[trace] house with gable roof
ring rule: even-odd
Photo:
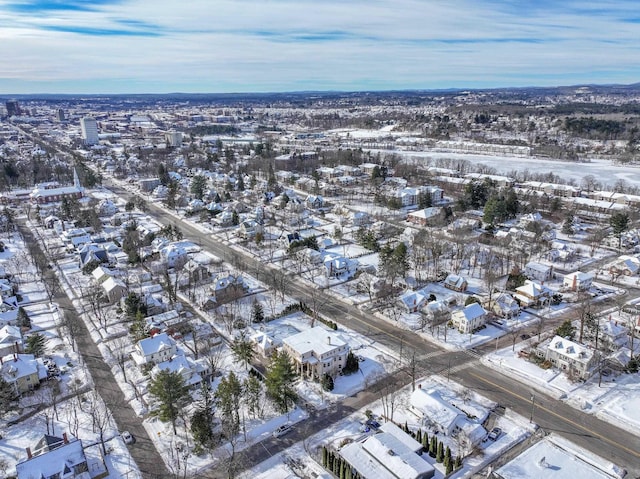
[[[530,262],[525,265],[524,274],[528,279],[537,281],[542,282],[546,281],[552,278],[553,274],[553,267],[551,266],[536,262]]]
[[[466,291],[468,284],[464,277],[453,274],[449,274],[445,279],[443,284],[445,288],[458,292],[462,292]]]
[[[422,445],[390,421],[381,426],[379,433],[366,436],[362,439],[347,444],[340,449],[338,453],[363,479],[431,479],[435,473],[433,466],[422,457]]]
[[[205,310],[209,310],[228,302],[241,297],[246,293],[248,289],[241,275],[235,276],[231,274],[220,274],[209,287],[209,295],[202,304],[202,308]]]
[[[0,328],[0,358],[12,353],[20,353],[23,349],[23,340],[21,331],[19,327],[8,324]]]
[[[408,290],[400,296],[399,300],[402,305],[407,311],[409,313],[414,313],[420,311],[425,304],[427,303],[428,299],[428,295],[422,291],[414,291]]]
[[[544,304],[549,301],[552,295],[552,291],[542,284],[531,280],[526,280],[524,285],[517,288],[514,297],[523,308],[530,307],[537,307]]]
[[[159,333],[152,337],[140,340],[134,347],[134,350],[131,355],[133,359],[138,365],[147,364],[155,364],[163,362],[174,356],[178,350],[175,341],[166,333]]]
[[[15,393],[18,395],[32,390],[39,386],[41,380],[48,379],[47,369],[33,354],[14,354],[0,357],[0,376],[13,387]]]
[[[478,328],[486,323],[487,317],[487,313],[479,303],[472,303],[462,308],[464,309],[452,312],[451,319],[454,325],[461,333],[470,334]]]
[[[88,462],[84,452],[82,441],[78,439],[69,440],[65,432],[62,438],[50,435],[46,435],[37,443],[32,452],[30,447],[26,448],[27,459],[16,464],[16,474],[18,479],[91,479]],[[104,477],[109,473],[96,476],[95,477]]]
[[[590,377],[597,362],[593,350],[576,342],[561,337],[556,335],[547,346],[545,353],[545,360],[550,361],[553,366],[566,372],[570,376],[585,380]]]
[[[563,287],[575,292],[588,290],[592,286],[594,275],[591,273],[584,273],[579,271],[575,271],[577,272],[570,273],[565,276],[563,280]]]

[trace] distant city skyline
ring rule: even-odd
[[[344,91],[548,86],[583,84],[627,84],[640,82],[640,11],[636,0],[563,0],[461,0],[439,1],[401,0],[326,0],[320,3],[309,0],[191,0],[184,2],[163,0],[0,0],[0,41],[3,49],[0,65],[0,94],[60,93],[79,94],[203,92],[212,93],[340,90]]]

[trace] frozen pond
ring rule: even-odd
[[[594,159],[587,163],[572,163],[563,161],[542,159],[531,157],[522,157],[487,155],[459,153],[433,152],[429,151],[421,152],[411,152],[395,150],[374,150],[382,153],[395,153],[403,157],[414,161],[422,159],[436,160],[441,158],[466,160],[474,164],[482,164],[494,168],[502,175],[514,170],[523,171],[528,170],[534,173],[547,173],[551,172],[567,180],[574,179],[578,185],[586,175],[593,175],[600,182],[611,187],[620,179],[624,180],[628,186],[640,187],[640,168],[631,166],[617,166],[608,160]]]

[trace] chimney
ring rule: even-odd
[[[30,458],[31,460],[32,456],[31,448],[29,447],[26,448],[26,452],[27,454],[29,460]]]
[[[17,362],[18,359],[16,353],[13,354],[14,362]]]
[[[15,353],[19,353],[20,351],[19,345],[18,341],[15,341],[14,345]]]
[[[67,435],[67,434],[65,431],[62,436],[63,436],[63,440],[64,444],[68,444],[69,442]]]
[[[422,384],[418,384],[418,389],[422,389]]]
[[[577,291],[577,275],[574,274],[573,279],[572,285],[572,289],[574,292]]]
[[[327,344],[331,344],[331,337],[329,336],[327,336]]]

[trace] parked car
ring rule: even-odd
[[[134,439],[130,432],[128,431],[124,431],[121,433],[121,437],[125,443],[125,444],[129,445],[134,443]]]
[[[292,430],[292,425],[285,424],[277,428],[272,434],[274,438],[277,438],[282,436],[286,434]]]
[[[494,441],[498,439],[502,433],[502,432],[501,428],[497,427],[494,427],[489,433],[487,438],[493,441]]]
[[[378,429],[382,426],[375,420],[371,419],[367,421],[367,425],[374,429]]]

